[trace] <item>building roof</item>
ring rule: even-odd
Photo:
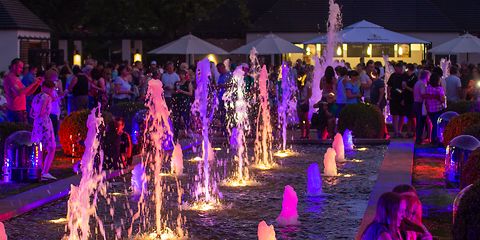
[[[458,25],[449,18],[454,16],[448,16],[438,5],[429,0],[371,0],[367,1],[359,0],[337,0],[336,2],[340,5],[342,14],[343,25],[347,26],[364,19],[372,22],[394,31],[407,32],[449,32],[462,31],[463,27]],[[252,32],[326,32],[326,22],[328,18],[328,13],[329,5],[328,0],[279,0],[267,11],[256,20],[250,30]]]
[[[51,30],[42,20],[27,8],[18,0],[0,0],[0,30],[30,30],[37,31],[50,32]]]

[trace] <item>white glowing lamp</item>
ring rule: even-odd
[[[338,46],[336,52],[337,56],[342,56],[342,47],[340,46]]]
[[[73,65],[76,65],[81,66],[82,58],[78,51],[75,51],[74,55],[73,56]]]
[[[370,44],[367,49],[367,55],[371,56],[372,54],[372,47]]]
[[[214,62],[216,65],[217,61],[217,60],[214,54],[209,54],[207,57],[210,62]]]
[[[403,55],[403,49],[400,45],[398,48],[398,55],[401,56]]]
[[[133,57],[133,62],[142,62],[142,54],[137,50]]]

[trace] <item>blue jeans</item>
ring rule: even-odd
[[[422,142],[423,133],[425,125],[426,117],[427,116],[423,116],[422,113],[423,103],[421,102],[414,102],[413,105],[413,111],[415,115],[416,119],[416,138],[415,142],[419,144]]]
[[[26,110],[20,111],[15,111],[7,110],[7,117],[8,121],[13,122],[28,123],[27,116],[27,112]]]
[[[432,123],[431,139],[431,143],[433,144],[437,144],[438,143],[437,130],[437,121],[439,117],[442,113],[442,111],[437,111],[439,112],[434,112],[430,113],[429,111],[428,115]]]

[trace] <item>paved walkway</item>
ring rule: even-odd
[[[357,234],[356,239],[360,239],[361,235],[366,227],[373,219],[375,215],[377,201],[381,194],[391,191],[394,187],[400,184],[411,184],[412,178],[414,144],[411,139],[392,139],[389,146],[382,164],[379,171],[377,181],[370,195],[369,202]]]

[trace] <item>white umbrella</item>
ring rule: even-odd
[[[250,54],[250,50],[255,47],[259,55],[268,55],[290,53],[304,53],[303,49],[296,46],[290,42],[279,37],[273,34],[268,34],[241,47],[234,50],[229,53],[234,54]]]
[[[225,55],[229,53],[214,45],[195,36],[191,34],[187,34],[189,35],[184,36],[177,40],[164,45],[148,52],[150,54],[183,54],[187,55],[194,54],[216,54]]]
[[[365,20],[361,21],[346,27],[341,31],[337,33],[337,42],[342,43],[350,44],[354,43],[371,44],[389,44],[402,43],[407,44],[418,43],[425,44],[429,43],[429,42],[406,35],[388,30],[378,25],[372,23]],[[308,44],[327,43],[327,35],[323,35],[307,41],[303,44]]]
[[[445,54],[474,53],[480,53],[480,39],[470,34],[465,34],[437,46],[428,51],[435,54]]]

